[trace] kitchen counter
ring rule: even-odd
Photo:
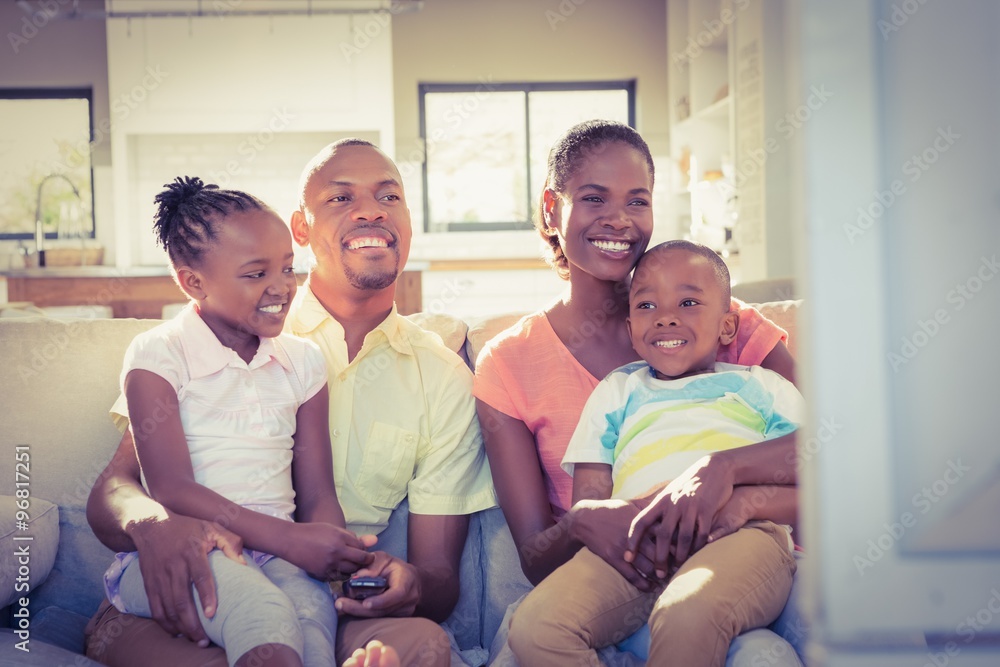
[[[159,319],[164,305],[186,301],[186,297],[175,283],[167,267],[141,267],[121,268],[110,266],[27,268],[0,272],[0,276],[6,278],[8,302],[28,302],[40,307],[76,305],[100,305],[111,306],[114,318],[144,318]],[[410,314],[422,310],[422,272],[427,265],[410,263],[405,268],[397,282],[396,301],[400,314]],[[298,274],[300,285],[305,279],[307,274]]]
[[[172,303],[183,302],[185,297],[165,267],[149,267],[126,269],[104,266],[83,266],[77,267],[28,268],[3,272],[7,283],[7,297],[9,301],[29,302],[38,307],[82,305],[97,305],[110,306],[114,317],[121,318],[160,319],[163,306]]]
[[[78,266],[72,267],[58,266],[41,268],[35,267],[0,271],[0,275],[10,278],[109,278],[158,277],[171,276],[168,267],[133,267],[124,269],[112,266]]]

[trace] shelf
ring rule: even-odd
[[[730,164],[735,151],[735,134],[732,122],[735,113],[732,59],[735,14],[730,0],[667,0],[668,18],[668,54],[688,56],[681,68],[672,69],[668,87],[674,111],[670,134],[672,157],[674,161],[672,211],[676,225],[682,234],[688,234],[693,220],[700,219],[703,195],[692,191],[708,172],[723,171],[725,165]],[[686,106],[690,109],[689,116],[677,119],[677,110]],[[689,168],[684,172],[682,165],[686,153]],[[671,62],[680,65],[680,58],[674,58]]]
[[[707,120],[728,120],[731,106],[731,99],[729,95],[697,111],[693,114],[693,118]]]
[[[731,97],[727,96],[699,110],[680,121],[675,124],[675,130],[683,132],[688,128],[701,121],[721,123],[727,123],[731,109],[730,98]]]

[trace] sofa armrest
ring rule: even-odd
[[[791,355],[797,358],[799,330],[798,319],[803,300],[787,300],[762,303],[754,303],[748,304],[755,308],[765,317],[788,333],[788,339],[786,344]]]
[[[7,606],[22,598],[30,598],[30,592],[42,584],[52,569],[58,549],[60,532],[58,507],[49,501],[38,498],[17,498],[13,496],[0,496],[0,608]],[[22,522],[17,512],[22,506],[27,519]],[[21,605],[14,604],[15,612]]]
[[[738,283],[732,286],[732,296],[746,303],[763,303],[799,299],[793,277],[781,277]]]
[[[466,342],[469,329],[467,323],[456,317],[440,313],[431,313],[419,312],[403,316],[423,329],[436,333],[442,340],[446,347],[455,352],[471,367],[471,363],[466,353]]]

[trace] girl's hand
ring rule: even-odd
[[[210,643],[200,621],[192,591],[192,584],[197,591],[207,617],[214,616],[218,603],[214,580],[208,563],[207,554],[217,548],[232,560],[245,564],[242,553],[243,545],[240,537],[214,523],[168,512],[166,518],[145,520],[130,524],[128,531],[140,555],[139,564],[153,619],[166,631],[172,635],[182,635],[204,647]]]
[[[360,567],[370,564],[375,557],[367,550],[377,543],[377,537],[373,535],[357,536],[350,531],[328,523],[289,523],[286,528],[287,532],[283,543],[288,546],[279,555],[286,560],[304,570],[314,578],[326,581],[340,578],[344,575],[354,573]]]
[[[373,554],[374,558],[373,563],[355,572],[359,576],[381,576],[387,579],[387,587],[384,593],[361,600],[355,600],[342,596],[336,600],[335,605],[339,613],[362,617],[383,617],[387,616],[404,617],[412,617],[421,598],[421,582],[415,566],[380,551]]]
[[[673,480],[633,520],[628,535],[625,560],[635,559],[637,553],[647,553],[651,548],[657,577],[662,580],[706,544],[716,516],[733,495],[734,473],[723,457],[710,455],[702,458]]]
[[[572,507],[571,533],[573,538],[581,542],[593,552],[611,565],[634,586],[642,591],[651,591],[654,585],[653,578],[654,569],[652,562],[647,556],[652,556],[652,550],[644,549],[632,563],[625,560],[626,542],[629,528],[635,518],[639,513],[639,508],[635,504],[622,500],[581,500]]]

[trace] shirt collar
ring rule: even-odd
[[[284,330],[294,335],[305,336],[316,330],[325,323],[336,331],[341,339],[345,338],[344,328],[325,308],[312,290],[310,284],[311,276],[299,289],[294,300]],[[412,354],[413,350],[408,337],[401,324],[401,318],[394,303],[390,312],[382,322],[366,335],[366,343],[374,336],[381,336],[397,351],[404,354]]]
[[[190,374],[192,379],[205,377],[221,370],[230,364],[243,365],[242,360],[234,350],[222,344],[198,313],[195,305],[192,301],[175,318]],[[253,368],[260,367],[272,359],[276,361],[286,370],[291,370],[291,361],[284,349],[275,343],[275,339],[262,337],[254,357],[248,367]]]
[[[320,302],[311,289],[310,284],[310,276],[297,291],[290,308],[285,324],[285,330],[295,335],[306,335],[317,329],[329,318],[337,327],[342,329]]]

